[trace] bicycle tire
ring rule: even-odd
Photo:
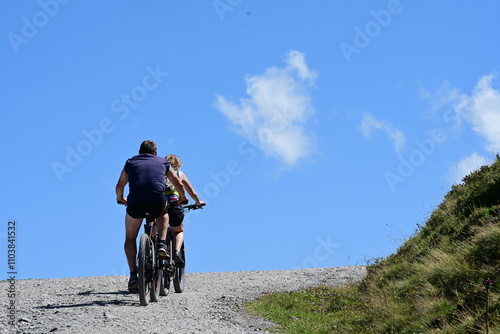
[[[160,288],[163,277],[163,270],[155,267],[154,276],[151,283],[150,296],[150,301],[153,302],[158,302],[159,300],[160,292]]]
[[[138,256],[138,273],[139,293],[140,305],[144,306],[148,306],[148,294],[150,294],[151,284],[151,274],[153,262],[152,253],[153,249],[152,248],[151,240],[148,235],[144,233],[141,235],[140,240]]]
[[[177,293],[182,293],[184,289],[185,281],[185,277],[184,273],[185,265],[184,265],[181,266],[175,265],[175,271],[173,279],[174,291]],[[184,244],[183,242],[180,253],[185,264],[185,257]]]
[[[170,287],[171,277],[169,269],[170,265],[169,261],[165,260],[164,262],[163,271],[163,278],[160,285],[160,295],[162,296],[166,296],[168,295],[170,291]],[[171,236],[167,235],[167,249],[169,254],[172,254],[172,251]]]
[[[167,269],[164,269],[163,272],[163,278],[161,282],[160,289],[160,295],[162,296],[166,296],[169,294],[170,288],[170,275],[167,271]]]

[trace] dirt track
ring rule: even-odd
[[[126,289],[128,277],[120,276],[67,278],[63,279],[20,280],[16,282],[15,316],[14,325],[9,325],[7,305],[12,300],[7,297],[8,282],[0,283],[2,292],[0,299],[3,306],[0,318],[0,329],[2,333],[186,333],[242,333],[265,332],[272,324],[262,319],[246,314],[243,309],[244,303],[265,293],[275,291],[291,291],[321,284],[330,285],[343,285],[359,279],[365,275],[365,268],[361,266],[273,271],[233,272],[219,273],[187,273],[185,292],[178,294],[172,292],[157,303],[151,303],[145,307],[139,305],[138,294],[130,294]]]

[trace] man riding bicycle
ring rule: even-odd
[[[168,225],[168,208],[165,193],[165,176],[179,191],[179,203],[187,203],[184,191],[184,186],[171,168],[167,160],[157,156],[157,145],[153,141],[147,140],[141,143],[139,154],[127,160],[116,186],[116,199],[118,203],[127,206],[125,219],[126,235],[124,247],[130,271],[130,277],[128,287],[129,291],[137,291],[138,283],[136,261],[137,248],[136,241],[143,219],[148,212],[152,218],[156,218],[156,222],[160,239],[158,251],[159,256],[165,258],[169,256],[166,249],[165,242]],[[127,183],[129,184],[129,193],[126,200],[124,196],[124,189]]]

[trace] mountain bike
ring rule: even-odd
[[[175,241],[173,237],[172,229],[168,227],[166,243],[168,253],[171,255],[169,260],[164,261],[163,274],[163,280],[161,280],[159,291],[161,296],[167,296],[171,288],[172,282],[175,293],[182,293],[184,289],[184,284],[185,280],[184,273],[186,260],[185,255],[185,248],[183,243],[180,249],[181,257],[184,263],[182,264],[176,264],[172,256],[175,250]],[[193,204],[180,207],[186,212],[193,210],[202,209],[205,204],[199,205]]]
[[[139,248],[137,261],[138,265],[138,290],[140,302],[140,305],[144,306],[148,305],[148,295],[151,302],[158,302],[160,294],[160,287],[163,280],[163,268],[164,270],[166,260],[159,257],[156,250],[158,249],[159,237],[156,226],[156,219],[150,217],[148,212],[146,214],[146,220],[144,224],[144,232],[140,238]]]

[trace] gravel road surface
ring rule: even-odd
[[[365,274],[365,267],[361,266],[290,270],[210,273],[187,273],[184,293],[171,293],[156,303],[151,303],[147,306],[140,306],[138,295],[129,293],[126,289],[128,277],[122,276],[86,277],[55,279],[40,279],[20,280],[15,282],[15,298],[8,297],[11,282],[0,282],[2,292],[0,296],[2,308],[0,316],[0,333],[7,333],[143,333],[252,333],[257,332],[266,333],[273,323],[244,312],[244,303],[269,292],[298,290],[322,284],[331,286],[344,285],[362,278]],[[14,326],[10,325],[10,313],[14,313]],[[12,301],[16,311],[10,312],[8,308]]]

